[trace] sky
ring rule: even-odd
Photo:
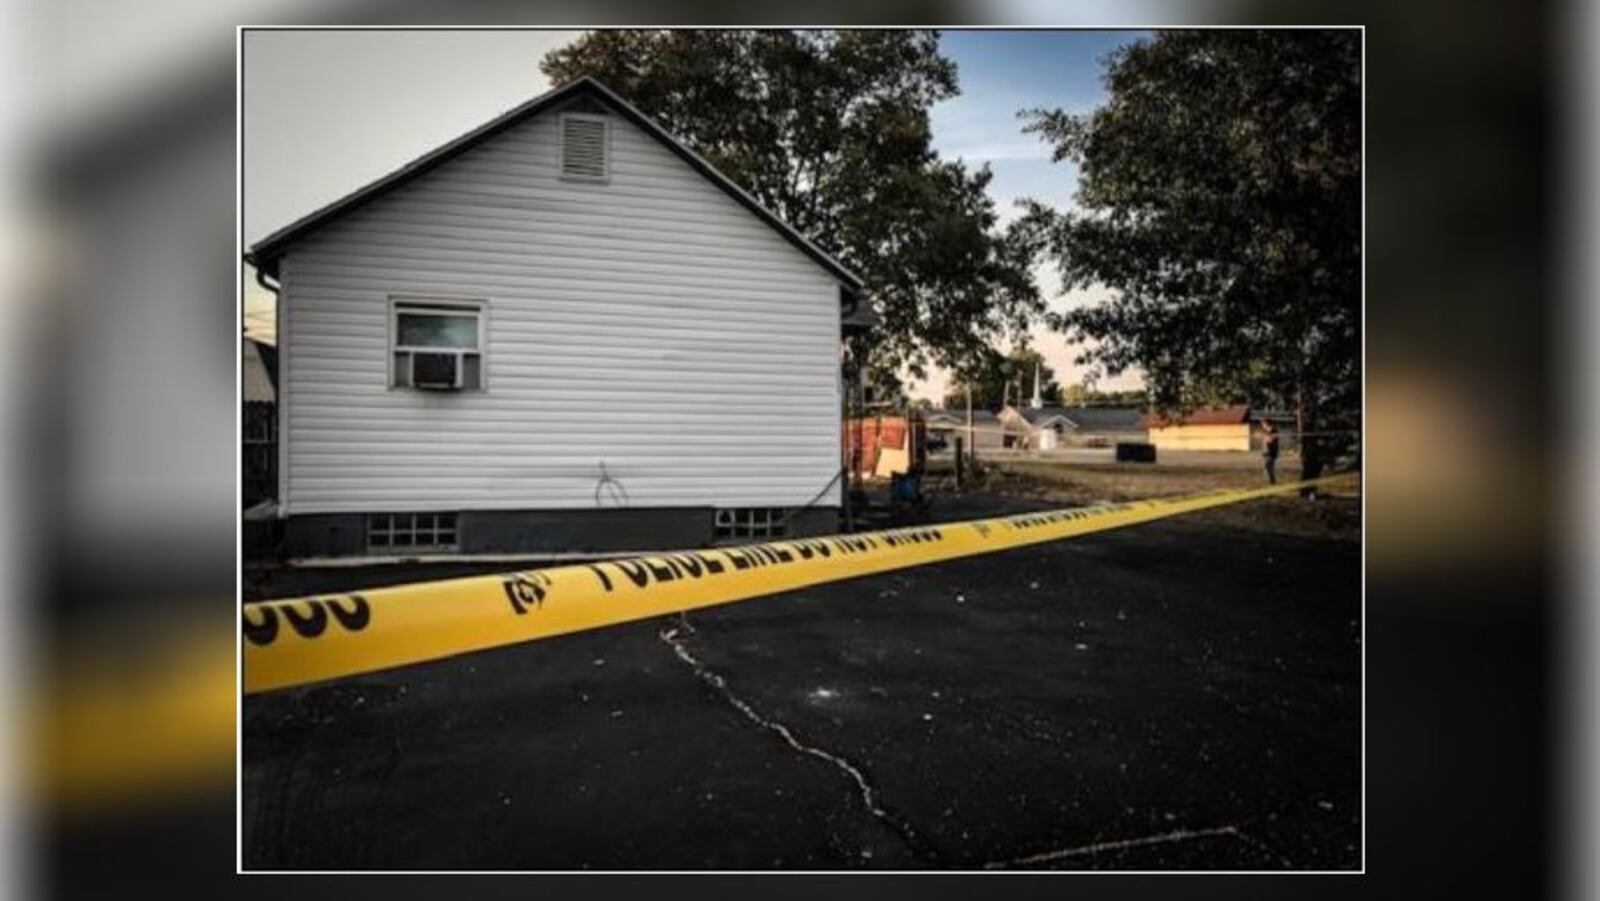
[[[1144,33],[1121,31],[950,31],[941,36],[941,50],[957,64],[961,95],[936,105],[931,114],[934,147],[944,158],[961,158],[974,165],[987,163],[995,175],[988,188],[1004,224],[1018,215],[1016,204],[1021,197],[1039,200],[1056,209],[1069,208],[1076,190],[1077,168],[1069,162],[1052,163],[1050,146],[1033,134],[1024,133],[1018,111],[1036,108],[1060,108],[1072,113],[1088,112],[1107,99],[1101,78],[1103,58],[1115,48],[1142,38]],[[1068,346],[1064,336],[1040,325],[1033,330],[1030,340],[1063,385],[1081,380],[1084,369],[1071,361],[1078,351]],[[1063,295],[1053,264],[1037,265],[1034,274],[1053,311],[1093,302],[1105,295],[1103,290],[1082,290]],[[941,401],[948,384],[947,373],[935,370],[927,380],[910,385],[910,395]],[[1138,373],[1125,373],[1117,378],[1102,378],[1095,383],[1101,391],[1142,387]]]
[[[537,63],[547,50],[571,41],[578,33],[551,31],[452,32],[354,31],[292,32],[253,31],[246,34],[244,52],[243,226],[245,246],[550,88]],[[1104,100],[1101,59],[1116,47],[1142,37],[1137,32],[947,31],[941,37],[941,50],[957,64],[962,94],[932,109],[933,146],[942,156],[990,166],[995,176],[989,188],[1004,223],[1017,215],[1015,201],[1028,196],[1061,209],[1070,205],[1077,182],[1073,165],[1050,162],[1050,148],[1035,136],[1022,133],[1017,111],[1040,106],[1084,113]],[[1039,327],[1031,339],[1064,385],[1082,377],[1063,338]],[[271,339],[273,296],[246,278],[246,332]],[[1042,265],[1035,272],[1054,309],[1095,301],[1099,291],[1080,291],[1062,297],[1052,266]],[[942,398],[948,379],[940,371],[910,388],[912,397]],[[1137,373],[1098,382],[1102,390],[1139,386]]]

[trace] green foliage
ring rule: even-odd
[[[882,321],[853,348],[882,384],[902,368],[921,379],[929,362],[955,368],[991,343],[1020,335],[1044,309],[1029,269],[1044,237],[1036,217],[1002,232],[986,189],[992,174],[940,159],[930,146],[929,107],[958,93],[955,64],[940,55],[936,33],[919,31],[596,31],[545,56],[540,68],[557,83],[588,74],[613,88],[680,137],[774,212],[865,279],[867,297]]]
[[[1062,392],[1062,402],[1063,406],[1090,407],[1145,408],[1148,403],[1148,395],[1144,389],[1132,389],[1116,391],[1097,391],[1089,379],[1083,381],[1065,386]]]
[[[1041,354],[1030,349],[1019,348],[1005,355],[990,351],[977,357],[976,378],[952,380],[950,392],[943,401],[947,409],[965,408],[968,385],[972,390],[973,408],[998,409],[1006,402],[1019,409],[1028,405],[1033,394],[1035,368],[1038,368],[1041,399],[1044,405],[1053,406],[1062,404],[1062,387],[1056,382],[1053,369],[1045,363]]]
[[[1033,204],[1067,288],[1101,284],[1114,288],[1111,300],[1051,318],[1088,348],[1078,360],[1114,374],[1135,366],[1142,369],[1155,406],[1176,411],[1209,401],[1243,400],[1258,406],[1297,407],[1327,427],[1357,421],[1360,395],[1361,98],[1359,33],[1349,31],[1169,32],[1116,51],[1107,61],[1108,103],[1084,116],[1057,110],[1026,110],[1027,127],[1053,145],[1055,159],[1079,163],[1080,179],[1075,209],[1055,212]]]

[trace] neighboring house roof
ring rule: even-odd
[[[1058,421],[1070,428],[1082,432],[1103,432],[1136,431],[1143,428],[1143,411],[1137,408],[1089,407],[1042,407],[1022,409],[1020,414],[1036,428],[1053,428]]]
[[[276,279],[279,261],[291,243],[358,206],[429,171],[475,145],[558,104],[586,95],[599,99],[668,148],[716,186],[736,200],[855,293],[863,287],[861,278],[827,254],[650,118],[600,82],[585,76],[545,93],[422,156],[395,171],[294,222],[256,243],[244,258],[259,270]],[[861,310],[853,308],[847,318],[859,319]]]
[[[924,416],[928,422],[937,424],[952,423],[964,426],[967,420],[966,410],[940,410],[936,409],[927,411]],[[998,418],[994,412],[984,409],[973,409],[972,414],[973,423],[993,423]]]
[[[1049,407],[1025,408],[1019,411],[1019,415],[1031,425],[1037,428],[1053,427],[1058,421],[1071,426],[1070,422],[1063,414],[1061,408]]]
[[[1007,407],[1035,429],[1054,429],[1058,424],[1078,432],[1135,432],[1144,426],[1144,412],[1135,406],[1031,406],[1017,410]]]
[[[1136,431],[1142,428],[1143,412],[1140,408],[1086,407],[1064,410],[1065,415],[1083,431]]]
[[[261,344],[249,338],[243,338],[241,363],[242,373],[242,399],[246,402],[275,402],[275,348]],[[273,362],[268,362],[269,356]]]
[[[1147,428],[1160,428],[1176,425],[1202,425],[1243,424],[1249,421],[1250,408],[1241,404],[1230,406],[1215,406],[1199,408],[1182,417],[1170,418],[1153,412],[1145,416],[1144,421]]]

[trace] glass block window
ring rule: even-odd
[[[369,515],[367,541],[369,551],[383,554],[406,553],[422,551],[455,551],[458,547],[457,513],[387,513]]]
[[[719,539],[758,538],[774,538],[786,535],[788,510],[781,508],[762,508],[749,508],[719,509],[715,511],[715,537]]]

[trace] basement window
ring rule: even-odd
[[[785,536],[787,528],[787,511],[782,508],[737,508],[733,509],[719,509],[715,511],[715,537],[719,539],[740,538],[775,538]]]
[[[369,551],[383,553],[426,551],[455,551],[458,547],[457,513],[389,513],[369,515],[367,541]]]
[[[573,113],[561,115],[561,174],[564,179],[587,181],[606,181],[609,177],[610,122],[608,117],[601,115]]]
[[[391,387],[441,391],[482,390],[484,385],[483,361],[484,331],[483,304],[476,302],[413,300],[394,300],[392,307],[390,332],[391,348]]]

